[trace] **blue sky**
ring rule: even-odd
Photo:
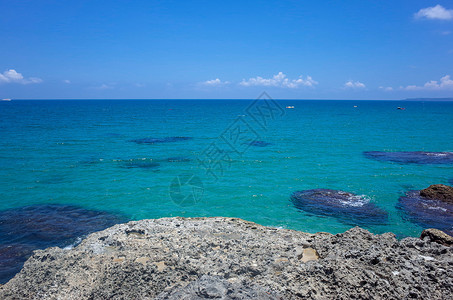
[[[257,1],[130,1],[0,0],[0,98],[56,99],[75,98],[101,99],[110,98],[142,98],[146,99],[191,98],[254,98],[266,90],[273,98],[303,99],[398,99],[412,97],[453,97],[453,1],[410,0],[404,1],[305,1],[301,0]]]

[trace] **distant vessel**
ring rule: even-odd
[[[405,110],[405,108],[403,107],[397,107],[398,110]]]
[[[286,106],[287,109],[294,109],[294,106]]]
[[[1,101],[11,101],[11,99],[7,98],[3,98],[5,99],[1,99]]]

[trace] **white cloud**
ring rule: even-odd
[[[385,87],[381,86],[378,88],[388,92],[391,91],[393,91],[393,87]]]
[[[102,84],[99,86],[95,87],[95,89],[102,90],[112,89],[114,88],[114,84]]]
[[[353,82],[355,81],[349,80],[351,81],[347,81],[344,85],[345,88],[359,89],[366,88],[366,85],[361,82],[357,81]]]
[[[453,18],[453,10],[444,8],[444,7],[440,5],[436,5],[437,6],[422,9],[415,14],[415,18],[422,19],[427,19],[446,20],[452,20]]]
[[[112,87],[106,84],[102,84],[99,88],[100,89],[111,89]]]
[[[42,79],[34,77],[27,78],[24,78],[22,74],[13,69],[11,69],[1,73],[0,74],[0,83],[17,83],[24,84],[41,83]]]
[[[410,90],[438,90],[453,89],[453,81],[450,77],[450,75],[446,75],[440,79],[440,81],[433,80],[426,82],[423,86],[411,85],[404,87],[400,87],[401,89]]]
[[[414,85],[410,85],[406,87],[400,86],[400,89],[411,90],[415,90],[420,89],[420,88]]]
[[[222,81],[218,78],[215,79],[211,80],[208,80],[200,83],[201,85],[215,87],[226,85],[231,83],[228,81]]]
[[[63,80],[63,82],[67,84],[71,84],[71,81],[69,80]]]
[[[243,79],[239,84],[246,87],[253,86],[269,86],[287,88],[297,88],[301,86],[307,86],[311,87],[319,83],[315,81],[308,75],[305,80],[300,75],[298,79],[288,79],[284,73],[280,72],[269,79],[263,78],[259,76],[254,78],[250,78],[247,80]]]

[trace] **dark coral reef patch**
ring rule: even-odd
[[[179,136],[175,137],[171,137],[155,138],[150,137],[138,139],[131,140],[131,142],[134,142],[138,144],[151,144],[166,143],[170,143],[188,140],[192,139],[192,137],[186,137]]]
[[[413,152],[407,151],[396,152],[374,151],[365,151],[364,156],[368,158],[380,161],[386,161],[399,163],[404,164],[453,164],[453,152],[436,152],[414,151]]]
[[[405,196],[400,197],[397,206],[404,214],[404,217],[410,221],[419,225],[424,228],[435,228],[443,231],[450,235],[453,235],[453,204],[436,199],[431,199],[422,196],[418,190],[407,191]]]
[[[291,200],[296,208],[313,214],[336,217],[337,218],[344,223],[354,225],[361,225],[366,226],[372,224],[383,224],[387,223],[388,216],[386,212],[379,208],[366,197],[361,195],[356,195],[351,193],[338,190],[324,189],[313,189],[309,190],[297,191],[291,196]]]
[[[137,158],[139,159],[135,159],[123,160],[121,162],[121,167],[129,169],[137,168],[144,169],[156,169],[161,165],[152,159],[148,158]]]
[[[56,246],[62,247],[70,245],[74,243],[80,238],[90,233],[104,229],[127,220],[120,216],[101,211],[89,210],[75,206],[54,204],[52,205],[38,205],[22,207],[0,211],[0,283],[5,283],[17,273],[21,268],[26,259],[31,255],[33,250]]]

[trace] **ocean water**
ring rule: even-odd
[[[418,151],[453,152],[453,102],[365,101],[301,101],[287,100],[254,102],[247,100],[110,100],[94,101],[22,101],[0,102],[0,211],[32,205],[52,204],[78,206],[84,209],[103,211],[134,220],[147,218],[221,216],[242,218],[264,225],[313,232],[324,231],[334,233],[342,232],[355,225],[333,215],[322,215],[297,209],[291,201],[291,195],[297,191],[322,188],[340,190],[362,195],[388,214],[388,222],[359,224],[375,233],[394,232],[399,237],[419,235],[423,228],[407,219],[397,207],[398,200],[406,191],[421,189],[436,183],[448,184],[453,178],[453,164],[411,164],[373,160],[364,155],[364,151]]]

